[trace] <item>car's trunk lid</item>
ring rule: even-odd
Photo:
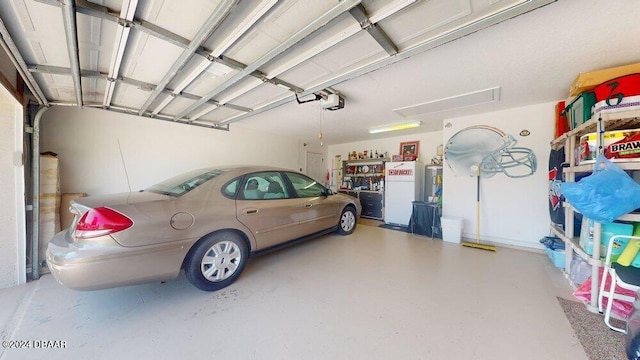
[[[99,206],[109,207],[128,204],[129,205],[144,202],[166,199],[167,195],[149,192],[143,191],[145,192],[137,192],[102,195],[78,198],[73,200],[71,204],[77,204],[84,208],[93,208]]]

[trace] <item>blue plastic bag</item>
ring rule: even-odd
[[[597,158],[594,173],[574,183],[564,183],[560,185],[561,192],[564,197],[575,209],[586,217],[602,223],[610,223],[619,217],[640,207],[640,184],[636,183],[626,172],[600,154]]]

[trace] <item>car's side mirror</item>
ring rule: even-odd
[[[326,197],[333,195],[333,193],[331,189],[326,188],[323,192],[323,196],[327,196]]]

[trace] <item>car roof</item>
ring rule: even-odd
[[[265,166],[259,165],[226,165],[224,166],[215,166],[209,167],[202,170],[221,170],[225,171],[227,176],[232,177],[238,176],[249,173],[267,171],[278,171],[297,172],[294,170],[285,168]]]

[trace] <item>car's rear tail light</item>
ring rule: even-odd
[[[107,235],[124,230],[132,226],[133,222],[126,216],[114,210],[104,207],[100,207],[88,210],[81,218],[76,226],[75,237],[80,239],[84,239]]]

